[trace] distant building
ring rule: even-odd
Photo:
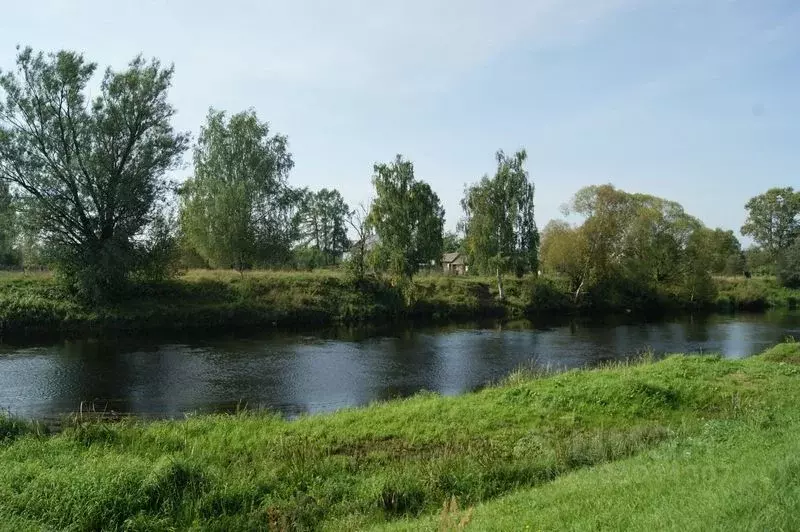
[[[455,252],[453,253],[445,253],[442,258],[442,267],[445,274],[462,275],[468,273],[468,266],[465,255],[459,252]]]
[[[374,250],[380,242],[379,237],[375,234],[368,234],[364,240],[364,252],[368,253]],[[343,255],[343,260],[348,260],[359,252],[362,244],[361,240],[354,241],[350,248]]]

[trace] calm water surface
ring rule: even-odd
[[[266,336],[191,338],[178,341],[91,339],[63,341],[54,345],[28,347],[0,346],[0,407],[23,417],[53,420],[82,407],[150,417],[181,417],[187,413],[231,411],[240,406],[274,409],[288,415],[331,410],[414,393],[424,389],[448,395],[462,393],[497,380],[521,366],[557,369],[591,366],[608,361],[625,360],[650,350],[658,354],[677,352],[719,352],[729,358],[747,357],[790,336],[800,338],[800,312],[753,315],[689,317],[652,323],[574,322],[544,328],[531,323],[477,324],[431,328],[402,328],[378,330],[330,331],[312,335],[271,334]]]

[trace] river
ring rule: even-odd
[[[230,412],[242,407],[272,409],[288,416],[325,411],[408,395],[425,390],[453,396],[499,380],[519,367],[561,370],[629,359],[650,351],[657,355],[676,352],[718,352],[733,359],[755,354],[791,335],[800,339],[800,312],[772,312],[764,314],[717,315],[679,318],[647,323],[616,319],[571,321],[549,326],[527,322],[323,331],[315,334],[297,333],[157,339],[83,339],[33,346],[0,345],[0,407],[18,416],[54,422],[64,415],[81,409],[135,415],[147,418],[179,418],[191,413]]]

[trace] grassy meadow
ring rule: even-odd
[[[691,304],[668,292],[648,294],[615,291],[574,304],[564,281],[556,278],[509,277],[505,281],[506,301],[498,301],[495,279],[475,276],[454,277],[439,274],[417,275],[409,286],[396,286],[387,278],[370,278],[356,283],[337,270],[319,270],[311,272],[254,271],[241,274],[231,271],[191,270],[176,279],[158,283],[135,283],[120,303],[95,306],[82,304],[69,295],[49,273],[0,273],[0,335],[33,335],[131,331],[172,331],[278,327],[312,327],[339,323],[386,322],[401,319],[431,320],[566,315],[582,312],[654,312],[686,310]],[[772,278],[721,278],[715,280],[718,296],[712,309],[733,310],[739,309],[758,310],[773,307],[797,307],[800,291],[779,288]]]
[[[800,506],[797,430],[800,426],[800,343],[785,343],[751,359],[736,361],[709,356],[672,356],[665,359],[547,376],[519,373],[492,387],[456,398],[429,394],[290,421],[262,413],[193,417],[179,421],[105,423],[76,420],[58,435],[44,435],[37,426],[6,418],[0,424],[0,528],[15,530],[364,530],[372,527],[415,530],[479,530],[622,529],[789,529]]]

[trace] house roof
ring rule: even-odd
[[[370,251],[381,242],[376,234],[370,234],[365,237],[365,249]],[[358,248],[362,240],[357,240],[352,243],[350,250],[354,250]]]
[[[442,263],[447,264],[456,264],[454,265],[466,264],[465,257],[461,253],[457,252],[451,253],[445,253],[442,258]]]

